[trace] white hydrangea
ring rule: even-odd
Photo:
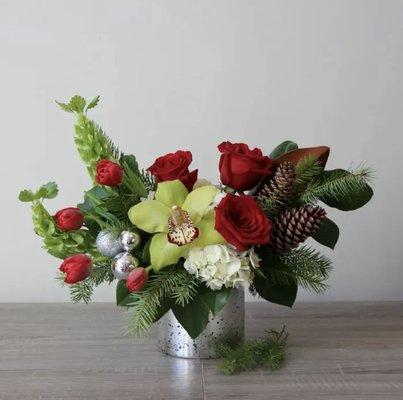
[[[240,253],[226,245],[212,245],[202,248],[192,248],[189,252],[188,256],[184,264],[185,269],[191,274],[196,275],[197,278],[206,283],[209,288],[213,290],[218,290],[224,287],[239,287],[243,285],[250,284],[253,278],[253,274],[249,265],[249,256],[247,252]]]

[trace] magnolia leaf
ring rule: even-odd
[[[276,159],[283,155],[284,154],[293,150],[298,149],[298,145],[294,142],[290,141],[284,141],[279,145],[270,153],[269,157],[272,159]]]
[[[89,104],[87,105],[86,110],[92,109],[92,108],[96,107],[99,102],[100,98],[99,94],[98,96],[97,96],[91,100]]]
[[[359,184],[349,187],[345,190],[339,190],[322,194],[319,199],[331,207],[333,207],[343,211],[350,211],[355,210],[365,205],[373,197],[373,191],[371,187],[363,181]],[[332,181],[343,178],[353,178],[353,174],[348,171],[340,169],[334,169],[336,170],[324,171],[319,179],[323,182]]]
[[[119,306],[124,306],[129,307],[134,305],[134,304],[138,299],[138,297],[134,294],[129,291],[126,286],[126,282],[123,280],[119,280],[116,287],[116,304]]]
[[[150,200],[141,202],[130,208],[128,216],[131,222],[136,226],[142,230],[149,233],[162,232],[167,232],[167,227],[168,219],[170,214],[170,210],[167,206],[160,202],[156,200]]]
[[[326,217],[319,228],[311,237],[319,243],[332,249],[334,249],[339,237],[339,229],[337,225],[333,221]]]
[[[214,291],[210,289],[206,286],[202,286],[202,287],[198,294],[202,299],[214,316],[216,316],[226,304],[232,292],[232,288],[224,288],[220,290],[216,290]]]
[[[186,256],[189,250],[189,245],[179,246],[173,244],[168,241],[166,233],[158,233],[153,236],[150,246],[150,251],[151,265],[153,269],[157,271],[169,265],[173,265],[177,263],[181,257]]]
[[[319,165],[323,167],[325,166],[330,152],[330,148],[326,146],[319,146],[317,147],[305,148],[297,149],[290,151],[280,156],[277,160],[278,163],[290,162],[295,165],[297,165],[301,159],[306,158],[304,157],[311,156],[317,159]]]
[[[261,247],[258,252],[258,253],[261,258],[261,270],[265,276],[255,274],[253,284],[259,296],[273,303],[290,307],[294,304],[296,298],[298,287],[296,280],[292,279],[292,277],[282,282],[272,278],[276,269],[277,270],[282,271],[283,270],[289,272],[286,266],[279,256],[271,252],[265,247]]]
[[[155,195],[155,199],[164,204],[170,208],[173,206],[182,206],[185,200],[188,195],[188,192],[185,186],[181,181],[177,180],[172,180],[174,181],[169,181],[158,183],[157,190]]]
[[[204,186],[194,190],[189,194],[183,204],[182,208],[190,214],[193,223],[197,224],[201,219],[206,210],[212,203],[218,191],[217,187],[210,185]]]
[[[187,332],[192,339],[195,339],[204,329],[208,323],[209,309],[205,303],[200,296],[196,296],[196,297],[183,307],[176,305],[172,305],[172,310],[175,316],[179,322]]]

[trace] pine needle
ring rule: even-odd
[[[373,172],[371,168],[363,166],[361,166],[353,170],[348,171],[342,170],[334,170],[330,178],[324,176],[320,176],[315,179],[309,184],[301,195],[300,200],[304,203],[314,203],[322,197],[330,197],[336,199],[342,199],[350,196],[350,195],[365,189],[366,185],[371,182],[373,176]]]
[[[224,359],[218,367],[224,374],[233,375],[245,371],[249,371],[261,368],[267,369],[273,371],[279,369],[285,357],[286,341],[288,336],[284,328],[279,332],[272,330],[267,332],[265,338],[258,340],[253,340],[241,342],[237,336],[232,336],[225,338],[217,344],[217,352]]]
[[[151,277],[149,284],[140,292],[136,294],[136,300],[133,304],[131,310],[131,318],[129,322],[129,330],[134,337],[142,337],[148,333],[151,325],[166,311],[168,311],[166,304],[169,303],[170,299],[174,299],[176,304],[185,305],[196,296],[196,282],[190,274],[180,266],[166,268]]]
[[[300,248],[293,250],[289,253],[281,255],[281,259],[287,267],[286,271],[279,270],[277,273],[277,279],[286,281],[289,279],[295,279],[299,285],[306,289],[321,294],[329,287],[325,283],[332,268],[330,259],[322,255],[317,251],[306,246],[301,246]]]

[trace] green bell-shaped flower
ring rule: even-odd
[[[189,193],[184,185],[178,180],[159,183],[157,189],[154,200],[147,200],[132,207],[128,213],[130,221],[139,228],[149,233],[154,233],[150,245],[150,253],[151,265],[155,270],[159,270],[168,265],[176,264],[181,257],[186,257],[191,247],[204,247],[208,245],[225,243],[225,239],[214,229],[215,221],[214,210],[210,207],[218,191],[215,186],[209,185],[198,188]],[[182,233],[183,230],[177,221],[182,219],[187,232],[183,232],[183,243],[176,245],[175,231],[172,232],[172,227],[177,228],[177,232]]]

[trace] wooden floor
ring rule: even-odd
[[[259,337],[268,328],[280,329],[284,323],[290,335],[287,359],[283,368],[276,373],[254,372],[231,377],[220,374],[217,370],[217,361],[211,360],[204,361],[177,359],[161,355],[156,349],[153,337],[139,342],[123,335],[126,315],[111,304],[97,304],[88,305],[56,304],[23,305],[0,304],[0,400],[51,399],[118,399],[122,400],[145,399],[221,399],[286,399],[333,400],[338,399],[373,400],[403,399],[403,303],[333,303],[299,304],[292,310],[261,303],[247,304],[247,337]]]

